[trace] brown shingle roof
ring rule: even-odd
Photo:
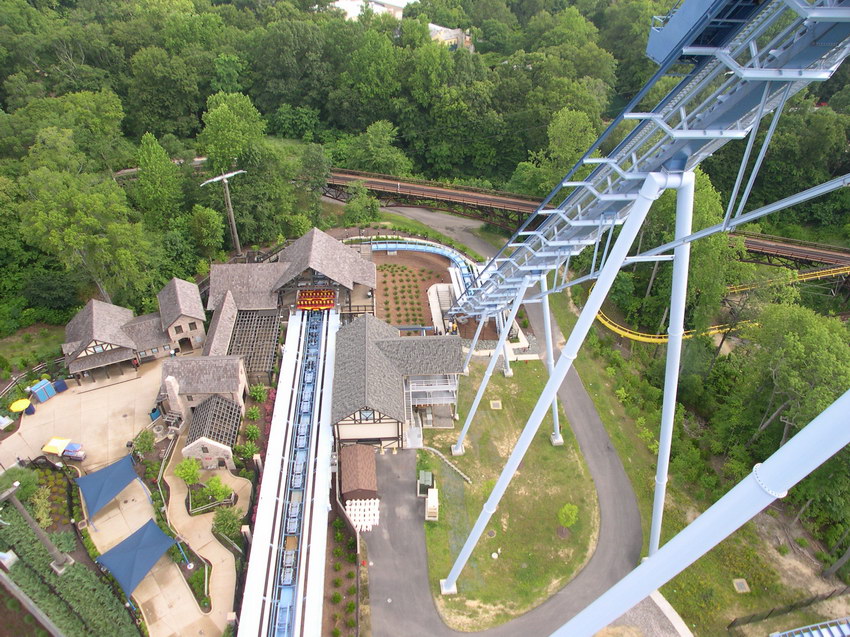
[[[228,290],[212,318],[203,351],[203,356],[222,356],[227,354],[231,340],[238,312],[232,293]]]
[[[213,310],[217,309],[228,290],[232,293],[237,309],[248,310],[276,309],[279,304],[275,284],[288,267],[288,263],[276,262],[273,263],[237,264],[213,264],[210,273],[210,288],[207,309]]]
[[[181,315],[197,319],[204,323],[206,318],[198,287],[195,283],[174,277],[170,280],[157,295],[160,310],[162,330],[167,330]]]
[[[87,346],[94,340],[127,348],[133,349],[135,344],[128,334],[122,330],[123,325],[133,318],[133,314],[131,310],[97,300],[92,298],[72,319],[65,327],[65,341],[67,345],[76,344],[73,350],[69,347],[62,348],[66,355],[66,364],[70,364],[80,353]],[[91,369],[90,366],[83,369]]]
[[[173,358],[164,360],[162,366],[162,380],[171,375],[178,380],[180,394],[232,394],[239,390],[241,377],[245,373],[241,357],[235,356],[212,356],[210,357],[189,357]]]
[[[377,497],[377,483],[375,450],[372,446],[355,444],[343,446],[340,450],[340,488],[344,499],[350,496],[362,498]]]
[[[348,289],[353,289],[355,282],[372,288],[376,287],[376,269],[374,263],[365,259],[355,250],[345,245],[318,229],[313,228],[282,251],[278,261],[287,263],[288,267],[276,282],[274,289],[279,289],[298,276],[308,268],[312,268]]]
[[[144,351],[154,347],[161,347],[170,343],[170,339],[167,333],[163,331],[159,313],[152,313],[133,318],[125,324],[122,329],[132,340],[135,344],[135,350]]]

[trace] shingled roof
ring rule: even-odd
[[[123,331],[122,327],[133,318],[133,312],[128,309],[94,299],[91,299],[71,320],[65,327],[65,344],[62,349],[66,356],[66,364],[70,364],[93,340],[126,348],[133,349],[135,345],[131,337]]]
[[[377,497],[377,483],[375,450],[371,445],[344,445],[340,450],[340,489],[344,499],[365,499]]]
[[[294,279],[307,269],[311,268],[343,286],[351,290],[356,282],[375,289],[376,284],[376,269],[374,263],[365,259],[356,251],[318,229],[313,228],[282,251],[278,261],[286,263],[288,267],[275,283],[274,290],[279,289]]]
[[[159,313],[152,313],[133,318],[125,324],[122,329],[132,340],[135,345],[135,349],[142,351],[150,349],[153,347],[161,347],[169,344],[171,339],[162,327]]]
[[[222,356],[227,354],[232,337],[238,311],[233,295],[229,289],[225,294],[223,299],[213,316],[206,339],[203,351],[203,356]]]
[[[462,373],[461,339],[456,336],[432,337],[399,337],[396,329],[371,315],[365,313],[338,331],[337,338],[332,419],[336,422],[366,407],[403,422],[405,418],[403,387],[404,376]]]
[[[238,309],[247,310],[278,309],[278,299],[276,283],[287,269],[289,264],[281,262],[271,263],[235,264],[213,264],[210,273],[210,288],[207,309],[214,310],[218,308],[227,291],[231,292]]]
[[[194,283],[174,277],[170,280],[157,295],[160,311],[162,329],[166,330],[181,316],[185,316],[205,322],[206,318],[198,286]]]
[[[217,395],[208,398],[199,404],[195,409],[192,416],[192,423],[189,429],[187,440],[187,445],[196,441],[202,437],[232,448],[236,441],[241,419],[241,411],[239,403]]]
[[[208,357],[189,357],[173,358],[164,360],[162,366],[162,379],[172,376],[178,380],[180,394],[225,394],[238,392],[240,385],[240,379],[245,370],[240,356],[210,356]]]

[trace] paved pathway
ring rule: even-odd
[[[590,399],[575,370],[571,370],[558,392],[597,489],[600,508],[600,533],[597,548],[587,565],[568,585],[540,606],[507,624],[485,632],[492,636],[545,635],[564,623],[632,569],[640,557],[642,535],[639,512],[631,484]],[[381,524],[370,533],[364,534],[373,564],[369,568],[372,627],[376,637],[399,635],[461,635],[445,626],[436,611],[427,578],[422,502],[415,497],[415,452],[402,452],[397,455],[379,457],[378,470],[379,490],[383,503]],[[395,211],[417,219],[487,256],[495,255],[495,248],[471,233],[478,223],[421,209],[400,209]],[[639,634],[655,637],[678,634],[654,602],[647,599],[618,620],[616,624],[638,627]],[[542,312],[539,306],[529,305],[527,311],[535,333],[542,335]],[[556,345],[564,340],[553,319],[553,332]]]
[[[225,630],[227,623],[227,614],[233,610],[236,581],[235,560],[232,553],[228,550],[213,536],[211,528],[214,512],[190,516],[185,505],[187,490],[185,482],[174,474],[174,467],[183,459],[179,451],[184,445],[185,433],[178,442],[164,476],[170,489],[168,515],[171,525],[192,549],[211,564],[211,572],[209,582],[209,595],[211,602],[211,611],[186,626],[184,630],[210,626],[214,631],[196,634],[219,635]],[[238,494],[237,506],[244,514],[250,500],[251,484],[248,480],[234,476],[228,471],[203,471],[200,476],[203,481],[216,474]],[[196,633],[179,631],[172,634],[179,635]]]

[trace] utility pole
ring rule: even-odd
[[[0,501],[10,501],[15,508],[24,519],[50,554],[53,559],[50,566],[59,575],[63,574],[66,568],[74,563],[73,559],[70,555],[60,552],[58,548],[52,543],[46,534],[36,522],[15,495],[20,483],[16,481],[10,488],[0,494]]]
[[[210,183],[221,181],[223,184],[225,202],[232,242],[238,256],[242,256],[242,250],[237,231],[235,221],[230,195],[228,179],[232,177],[246,172],[244,169],[232,172],[223,174],[203,182],[200,187],[202,187]]]

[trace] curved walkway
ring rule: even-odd
[[[190,516],[185,505],[187,490],[185,482],[174,474],[174,467],[183,459],[179,451],[183,446],[185,433],[178,441],[164,476],[170,490],[168,509],[168,517],[171,525],[192,549],[212,565],[209,580],[209,595],[211,602],[211,610],[203,615],[207,621],[203,622],[213,626],[217,632],[204,634],[221,634],[227,626],[227,614],[233,611],[236,582],[235,560],[232,553],[221,544],[211,533],[213,512]],[[248,480],[233,475],[228,471],[201,471],[201,480],[217,475],[238,494],[237,506],[244,513],[250,500],[251,484]],[[192,631],[177,634],[202,634]]]
[[[620,460],[577,373],[572,368],[558,393],[597,489],[600,509],[600,534],[596,550],[584,569],[567,585],[537,608],[506,624],[479,634],[491,636],[547,635],[564,623],[632,569],[639,559],[642,543],[641,521],[633,489]],[[364,534],[372,561],[369,568],[372,627],[376,637],[403,634],[412,636],[461,635],[445,626],[433,603],[427,576],[427,565],[421,500],[414,497],[415,453],[378,457],[379,490],[390,506],[383,507],[381,524],[373,532]],[[477,224],[467,219],[462,220],[416,208],[411,216],[491,257],[497,250],[472,233]],[[615,623],[638,626],[644,634],[658,637],[677,634],[653,601],[645,600]],[[537,304],[526,306],[530,321],[538,334],[543,334],[541,308]],[[563,337],[553,319],[554,343],[563,343]],[[407,214],[407,210],[393,208],[395,212]]]

